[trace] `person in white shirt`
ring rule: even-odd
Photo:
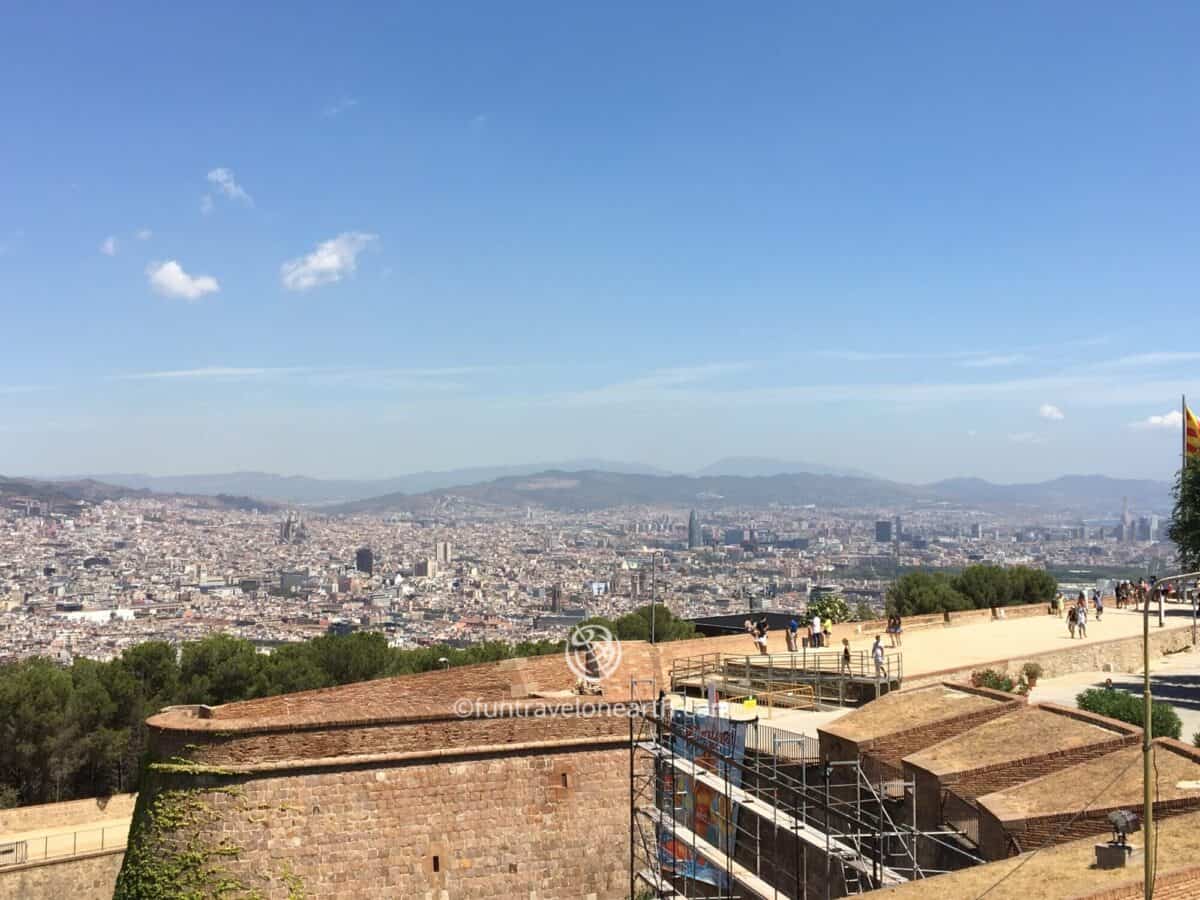
[[[886,677],[886,670],[884,660],[884,649],[882,645],[880,636],[876,635],[874,643],[872,647],[872,656],[875,666],[875,673],[877,678]]]
[[[813,647],[822,647],[822,621],[819,614],[814,614],[811,623],[812,635],[811,642]]]

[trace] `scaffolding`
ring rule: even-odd
[[[671,690],[678,693],[703,692],[714,686],[721,697],[730,698],[752,695],[771,697],[776,705],[803,708],[823,708],[878,698],[881,694],[900,689],[903,678],[903,657],[900,651],[886,650],[881,664],[877,665],[870,651],[851,651],[848,661],[840,650],[817,650],[805,648],[796,652],[772,654],[724,654],[717,652],[673,660],[670,674]]]
[[[636,900],[698,898],[729,900],[813,900],[851,895],[983,862],[965,848],[962,834],[948,827],[934,831],[917,829],[915,783],[884,776],[872,781],[859,761],[822,763],[816,739],[758,723],[672,710],[663,694],[657,702],[630,717],[630,897]]]

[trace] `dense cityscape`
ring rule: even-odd
[[[1174,552],[1161,538],[1158,516],[1121,513],[1097,522],[1059,514],[1009,514],[941,505],[927,508],[615,508],[576,514],[531,507],[515,510],[460,503],[439,514],[327,515],[314,509],[236,509],[180,497],[137,496],[94,503],[51,504],[11,495],[0,513],[0,660],[45,655],[65,664],[78,657],[106,660],[147,639],[183,643],[218,631],[248,639],[262,650],[328,633],[381,631],[393,647],[564,638],[571,624],[592,616],[617,617],[655,598],[683,618],[765,610],[799,611],[816,594],[840,594],[863,619],[882,611],[885,589],[897,573],[917,568],[954,570],[978,562],[1046,568],[1066,585],[1148,572]]]

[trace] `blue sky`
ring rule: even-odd
[[[51,5],[7,10],[1,35],[0,294],[6,338],[0,360],[0,473],[143,471],[159,474],[252,468],[314,475],[379,476],[420,469],[598,456],[689,469],[730,454],[825,461],[915,481],[967,474],[1014,481],[1077,472],[1168,478],[1177,463],[1179,393],[1200,394],[1200,155],[1200,6],[1061,3],[754,6],[753,10],[718,3],[397,5],[206,4],[202,7]]]

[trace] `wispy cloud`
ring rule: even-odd
[[[301,292],[340,281],[345,275],[354,275],[358,255],[378,239],[378,235],[362,232],[345,232],[332,239],[323,242],[307,255],[282,263],[280,273],[284,289]]]
[[[441,391],[462,390],[467,386],[458,379],[495,372],[504,367],[377,368],[361,367],[272,367],[206,366],[197,368],[124,373],[108,376],[111,381],[197,381],[214,382],[249,381],[282,383],[293,382],[317,386],[333,386],[363,389]]]
[[[1046,443],[1047,439],[1043,436],[1030,432],[1021,432],[1019,433],[1012,433],[1007,436],[1009,441],[1013,443],[1024,444],[1039,444]]]
[[[1147,418],[1129,424],[1130,428],[1142,430],[1182,429],[1183,417],[1180,410],[1173,410],[1161,415],[1152,415]]]
[[[206,176],[208,181],[222,194],[228,198],[242,202],[250,206],[254,205],[253,199],[236,180],[233,171],[227,168],[220,167],[210,171]]]
[[[1045,419],[1054,421],[1063,420],[1065,417],[1061,409],[1055,405],[1047,403],[1043,403],[1039,408],[1039,416]]]
[[[640,377],[596,388],[557,393],[544,398],[544,402],[557,405],[578,406],[599,406],[643,401],[657,395],[675,396],[681,393],[678,389],[711,382],[720,377],[744,372],[754,367],[752,362],[716,362],[698,366],[666,368],[652,371]]]
[[[359,105],[359,100],[352,97],[346,96],[324,106],[321,111],[321,114],[326,117],[335,117]]]
[[[135,236],[138,241],[147,241],[153,237],[153,231],[147,228],[145,228],[136,232]]]
[[[218,281],[212,275],[193,276],[188,274],[176,260],[170,260],[163,262],[154,262],[147,267],[146,274],[150,285],[153,290],[163,296],[191,301],[196,301],[207,295],[218,292],[220,288]]]
[[[968,368],[992,368],[1012,366],[1024,363],[1029,361],[1029,357],[1023,353],[1014,353],[999,355],[991,355],[967,358],[958,361],[957,366]]]
[[[1112,360],[1099,363],[1098,366],[1104,368],[1151,368],[1180,363],[1187,363],[1200,361],[1200,352],[1186,351],[1156,351],[1123,356]]]
[[[155,371],[114,375],[109,377],[116,380],[200,379],[240,379],[257,377],[269,374],[291,372],[296,370],[285,368],[276,369],[259,367],[225,367],[215,366],[191,369]]]
[[[100,245],[100,253],[111,257],[116,255],[118,251],[118,239],[114,236],[109,235]]]

